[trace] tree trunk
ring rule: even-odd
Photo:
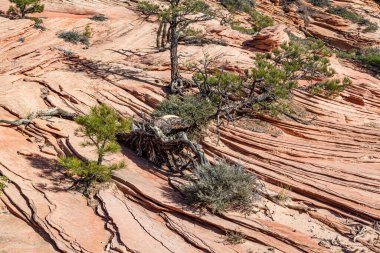
[[[103,155],[99,155],[98,158],[97,165],[101,165],[103,161]]]
[[[160,21],[159,27],[157,33],[156,43],[156,47],[159,48],[161,47],[161,38],[163,26],[164,21]]]
[[[173,93],[177,89],[179,80],[179,72],[178,67],[179,69],[178,62],[178,36],[177,32],[178,18],[177,13],[172,13],[172,15],[170,25],[170,50],[171,70],[171,83],[170,88],[171,86],[171,90]]]
[[[168,30],[167,26],[168,24],[166,21],[163,26],[162,34],[161,43],[161,47],[163,50],[166,46],[167,42],[167,28]]]

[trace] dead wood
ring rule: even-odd
[[[37,111],[32,113],[25,118],[23,118],[16,120],[12,121],[8,120],[4,120],[0,119],[0,123],[4,123],[15,126],[26,125],[30,124],[35,118],[54,117],[60,117],[72,120],[73,118],[77,116],[77,114],[68,112],[60,108],[56,107],[54,108],[49,109],[46,111]]]
[[[192,170],[196,165],[208,163],[208,161],[204,154],[200,145],[191,141],[187,137],[186,132],[191,126],[184,120],[175,116],[166,116],[161,118],[157,118],[152,120],[140,122],[135,122],[132,131],[129,133],[122,133],[117,135],[118,141],[134,151],[138,155],[152,162],[158,166],[169,169],[172,172],[178,172],[182,174],[184,170]]]
[[[212,44],[225,46],[229,45],[224,41],[219,39],[205,38],[207,37],[197,36],[182,36],[179,38],[179,42],[182,44],[189,45],[199,45]]]

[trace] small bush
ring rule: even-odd
[[[96,148],[98,155],[98,165],[102,164],[104,156],[110,153],[115,153],[121,150],[120,146],[116,140],[116,135],[120,133],[126,133],[130,131],[132,126],[132,118],[125,119],[121,117],[115,109],[105,104],[103,104],[92,107],[90,113],[87,115],[80,116],[75,118],[75,120],[80,126],[76,131],[76,133],[82,133],[85,137],[85,142],[82,143],[83,146],[92,146]]]
[[[139,1],[138,5],[137,6],[137,10],[142,13],[149,16],[150,15],[154,15],[159,14],[160,10],[159,6],[148,1],[142,0],[144,1]]]
[[[329,5],[330,3],[330,1],[328,0],[309,0],[309,2],[313,4],[315,6],[321,7],[325,7]]]
[[[74,30],[72,31],[70,31],[59,33],[58,37],[62,39],[66,42],[76,44],[80,43],[84,45],[89,46],[89,37],[85,36],[84,34]]]
[[[312,94],[316,94],[321,95],[328,97],[335,96],[337,95],[344,90],[347,86],[351,85],[352,81],[349,78],[345,77],[342,81],[338,79],[334,79],[312,85],[309,89]]]
[[[184,186],[182,190],[185,196],[192,204],[210,208],[213,213],[222,213],[229,210],[240,210],[249,213],[253,202],[257,196],[257,190],[261,187],[253,173],[245,172],[241,165],[229,165],[226,161],[222,160],[213,165],[205,165],[199,166],[195,169],[194,174],[195,179],[188,185]]]
[[[269,16],[264,15],[256,11],[252,11],[250,14],[250,21],[253,25],[253,26],[256,31],[259,31],[266,27],[273,26],[274,24],[274,23],[273,19]]]
[[[366,28],[362,31],[365,33],[371,33],[376,31],[380,28],[379,27],[377,23],[370,22],[369,20],[365,19],[364,25],[366,25]]]
[[[255,8],[256,2],[253,0],[220,0],[221,4],[229,10],[232,11],[244,11],[249,10]]]
[[[83,34],[83,36],[89,39],[92,37],[92,31],[89,25],[86,25],[84,30],[82,34]]]
[[[237,230],[233,231],[227,231],[226,234],[226,243],[228,244],[235,245],[240,244],[244,242],[245,242],[245,236],[241,231]]]
[[[287,115],[291,115],[295,114],[295,110],[293,109],[293,105],[289,99],[285,98],[280,98],[275,101],[266,101],[260,102],[258,103],[253,106],[253,110],[259,112],[263,113],[268,114],[273,117],[277,117],[280,115],[286,114]]]
[[[362,20],[362,16],[359,15],[353,12],[348,10],[347,8],[343,7],[330,7],[329,9],[328,7],[328,12],[332,14],[334,14],[346,19],[350,20],[355,23],[357,23]]]
[[[40,13],[44,11],[44,5],[40,3],[40,0],[10,0],[10,1],[13,5],[10,6],[7,12],[10,15],[16,15],[22,17],[20,18],[25,18],[27,14],[34,13]]]
[[[101,14],[99,15],[95,15],[89,18],[91,20],[99,22],[103,22],[108,20],[108,17],[104,16],[106,15]]]
[[[283,202],[289,199],[288,193],[290,190],[290,188],[288,187],[282,187],[281,191],[277,194],[276,199],[281,202]]]
[[[336,51],[336,55],[341,58],[355,60],[360,62],[361,63],[370,70],[377,74],[380,73],[380,48],[365,48],[359,50],[348,52],[340,51]]]
[[[0,176],[0,192],[5,189],[6,185],[7,185],[8,179],[4,176]]]
[[[188,136],[191,138],[196,137],[197,133],[199,133],[202,129],[208,125],[212,117],[215,113],[215,109],[211,103],[203,97],[199,96],[186,96],[182,97],[178,96],[170,96],[168,99],[161,102],[153,113],[153,116],[158,117],[169,115],[175,115],[189,122],[192,126]]]
[[[236,231],[227,231],[226,234],[226,240],[227,244],[235,245],[239,244],[244,243],[245,239],[245,235],[240,231],[238,230],[234,230]]]
[[[362,32],[374,32],[378,30],[378,25],[375,23],[371,22],[360,15],[353,12],[344,7],[329,7],[328,10],[329,13],[334,14],[346,19],[350,20],[351,22],[356,23],[362,26],[366,26],[366,28],[362,30],[364,31]]]
[[[57,163],[68,171],[68,175],[74,178],[78,178],[79,177],[81,181],[87,184],[88,186],[96,182],[105,182],[110,180],[112,171],[123,168],[124,168],[126,163],[122,162],[118,164],[114,164],[109,166],[105,165],[100,165],[94,161],[84,162],[75,157],[61,157]]]
[[[252,28],[247,28],[240,25],[242,24],[238,21],[232,21],[230,24],[230,25],[232,29],[240,32],[246,34],[251,34],[251,35],[257,32],[256,31],[255,29],[251,27]]]
[[[44,31],[47,29],[41,24],[43,24],[43,20],[40,18],[33,17],[29,19],[33,20],[35,22],[33,27],[42,31]]]
[[[232,29],[236,30],[242,33],[249,34],[253,34],[260,31],[261,30],[266,27],[273,26],[274,22],[272,18],[268,16],[261,14],[255,10],[252,10],[247,13],[250,14],[250,18],[248,19],[248,23],[249,23],[251,27],[249,28],[243,27],[240,22],[236,21],[232,21],[230,24]]]
[[[192,28],[188,28],[186,29],[181,32],[180,36],[187,37],[203,37],[205,36],[202,31],[203,30],[194,29]]]
[[[120,116],[115,109],[105,104],[101,104],[93,107],[92,106],[89,114],[76,117],[74,121],[81,126],[76,131],[76,133],[80,133],[85,137],[85,141],[81,143],[83,147],[90,146],[95,147],[98,155],[97,161],[82,161],[74,157],[61,157],[59,160],[59,165],[67,169],[69,175],[75,178],[79,177],[81,182],[85,183],[88,188],[93,182],[103,182],[109,180],[113,170],[119,169],[125,166],[124,162],[117,164],[107,165],[103,165],[104,156],[110,153],[115,153],[120,151],[121,147],[116,141],[116,134],[131,131],[132,119],[125,119]]]

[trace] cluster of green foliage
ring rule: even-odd
[[[0,192],[5,189],[6,185],[7,185],[8,179],[4,176],[0,176]]]
[[[316,6],[320,7],[324,7],[329,6],[330,2],[329,0],[309,0],[309,2]]]
[[[40,3],[40,0],[9,0],[12,4],[9,8],[7,13],[10,15],[16,15],[22,17],[20,18],[25,18],[27,14],[34,13],[39,13],[43,12],[44,8],[44,5]]]
[[[95,15],[89,18],[91,20],[98,22],[103,22],[108,20],[108,17],[104,16],[106,15],[100,14],[99,15]]]
[[[191,28],[187,28],[182,31],[181,32],[180,37],[196,37],[198,38],[203,37],[205,36],[201,30],[194,29],[190,27]]]
[[[167,115],[175,115],[187,121],[191,126],[188,134],[191,139],[198,136],[196,135],[201,132],[202,129],[208,125],[211,119],[215,114],[215,107],[207,100],[198,95],[193,95],[185,96],[181,97],[177,95],[172,95],[167,99],[161,102],[157,107],[153,113],[153,116],[159,117]]]
[[[237,21],[233,20],[230,21],[230,24],[231,28],[240,32],[248,34],[253,34],[261,30],[266,27],[273,26],[274,22],[272,18],[268,16],[262,14],[257,11],[253,8],[249,8],[245,7],[247,8],[243,8],[243,11],[248,14],[249,14],[248,22],[250,27],[248,28],[241,26],[241,23]]]
[[[349,78],[345,77],[342,81],[338,79],[327,80],[323,82],[320,82],[310,86],[309,89],[310,92],[315,95],[322,95],[328,97],[335,96],[337,95],[348,87],[352,82]]]
[[[328,7],[328,12],[339,16],[349,20],[362,26],[363,26],[367,27],[362,31],[366,33],[369,32],[374,32],[378,30],[378,25],[366,19],[360,15],[353,12],[344,7]]]
[[[226,231],[226,240],[225,240],[228,244],[235,245],[240,244],[245,242],[245,236],[241,231],[237,230],[233,230],[231,231]]]
[[[221,4],[229,10],[232,11],[246,11],[256,7],[256,1],[254,0],[220,0]]]
[[[157,35],[156,46],[161,50],[165,50],[168,43],[171,45],[169,47],[170,51],[171,77],[170,90],[174,93],[178,92],[183,86],[183,81],[179,73],[178,50],[178,45],[181,34],[193,24],[199,22],[210,20],[216,15],[214,10],[205,2],[201,0],[168,0],[168,5],[161,7],[148,1],[144,0],[138,3],[137,10],[148,16],[153,15],[157,15],[160,24],[157,30]]]
[[[247,172],[239,165],[229,165],[225,160],[220,160],[214,165],[205,165],[199,166],[195,169],[194,174],[195,180],[192,180],[189,184],[184,186],[181,190],[189,202],[196,206],[209,208],[214,213],[222,213],[229,210],[239,210],[245,212],[250,212],[253,202],[257,197],[257,193],[261,186],[255,176],[251,173]]]
[[[209,19],[215,15],[215,14],[211,8],[208,4],[201,0],[182,0],[184,1],[179,1],[178,5],[174,5],[164,9],[160,13],[160,17],[169,23],[172,21],[173,16],[177,16],[183,18],[177,21],[181,23],[184,22],[188,22],[193,23],[198,22],[196,18],[192,19],[185,18],[185,15],[190,15],[203,14],[205,18]],[[186,24],[182,24],[179,26],[180,30],[186,29],[189,26]]]
[[[274,23],[273,19],[269,16],[264,15],[254,10],[253,10],[249,13],[250,15],[249,22],[256,31],[259,31],[266,27],[273,26],[274,24]]]
[[[96,163],[98,162],[92,161],[85,162],[75,157],[61,157],[58,162],[59,165],[69,170],[68,171],[67,175],[71,177],[79,177],[85,184],[90,185],[95,182],[105,182],[110,180],[112,171],[124,168],[126,163],[122,162],[118,164],[113,164],[109,166],[105,165],[100,165]]]
[[[241,25],[241,22],[237,21],[232,21],[231,20],[230,25],[232,29],[241,32],[239,33],[250,34],[255,34],[257,32],[255,28],[251,27],[252,28],[247,28]]]
[[[58,36],[60,38],[67,42],[71,43],[76,44],[80,43],[88,47],[90,43],[90,39],[92,35],[92,33],[90,28],[88,25],[84,28],[86,29],[82,32],[77,31],[75,30],[64,32],[59,33]]]
[[[35,22],[34,24],[34,28],[38,29],[42,31],[44,31],[47,29],[41,24],[43,24],[43,20],[41,18],[31,17],[33,18],[28,18],[34,21]]]
[[[354,60],[360,62],[370,70],[379,75],[380,71],[380,48],[363,48],[363,49],[351,51],[352,52],[336,51],[336,55],[341,58]]]
[[[281,102],[281,101],[290,99],[292,90],[298,86],[298,80],[312,80],[319,77],[323,78],[332,76],[335,72],[330,66],[328,58],[330,52],[321,40],[299,40],[283,44],[271,53],[261,54],[256,54],[256,63],[251,69],[247,69],[244,76],[219,70],[215,70],[210,73],[206,73],[199,71],[195,74],[193,78],[198,85],[200,93],[209,99],[216,108],[229,107],[228,102],[233,104],[237,101],[247,101],[246,105],[250,105],[254,109],[266,111],[266,110],[277,111],[282,108],[287,109],[286,103]],[[226,94],[234,99],[234,101],[229,101],[225,99]]]
[[[151,1],[142,0],[144,1],[139,1],[137,6],[137,10],[142,13],[146,15],[155,15],[159,14],[160,10],[160,7],[156,4],[149,2]]]
[[[58,164],[67,169],[70,176],[79,177],[82,182],[86,183],[86,185],[90,185],[94,182],[103,182],[109,180],[112,171],[121,168],[125,166],[124,161],[118,164],[106,165],[102,165],[105,154],[120,152],[120,146],[116,141],[116,133],[127,132],[131,131],[132,120],[120,117],[116,110],[102,103],[101,105],[92,107],[91,112],[87,115],[77,117],[75,120],[80,126],[77,130],[77,134],[79,133],[83,134],[86,139],[82,144],[84,146],[95,146],[98,156],[97,161],[82,161],[74,157],[61,157]]]

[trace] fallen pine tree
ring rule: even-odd
[[[121,133],[117,135],[118,141],[134,151],[138,155],[152,162],[156,165],[167,169],[172,172],[181,173],[185,170],[191,170],[200,164],[208,164],[208,161],[203,152],[201,145],[198,144],[189,140],[186,133],[191,126],[188,122],[176,116],[167,115],[169,116],[157,118],[150,120],[144,120],[140,122],[135,122],[131,132],[127,133]]]

